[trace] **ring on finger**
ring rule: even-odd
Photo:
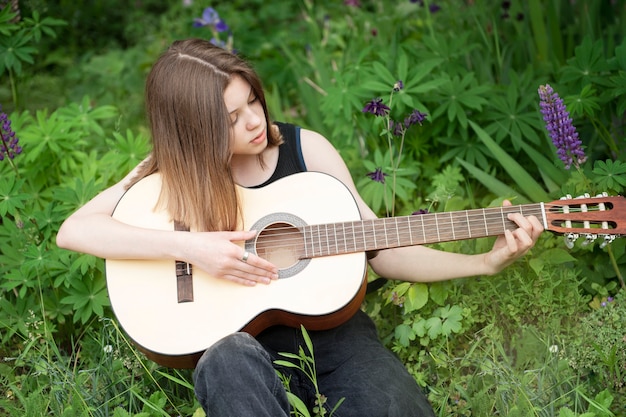
[[[250,254],[248,251],[245,251],[241,259],[243,262],[247,262],[248,259]]]

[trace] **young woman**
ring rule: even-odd
[[[241,210],[235,187],[261,187],[288,175],[304,171],[317,171],[329,174],[343,182],[351,192],[363,220],[377,217],[359,195],[347,167],[334,147],[318,133],[287,124],[273,123],[269,117],[260,80],[251,67],[238,57],[203,40],[192,39],[175,42],[156,62],[147,79],[146,92],[147,113],[152,133],[153,149],[149,157],[118,183],[100,193],[66,220],[57,235],[58,246],[108,259],[162,259],[181,260],[205,271],[214,277],[246,286],[273,285],[279,271],[275,264],[243,249],[241,243],[255,236],[255,231],[236,230]],[[399,360],[379,342],[373,322],[362,312],[358,312],[344,324],[328,330],[310,332],[315,351],[319,387],[330,408],[345,397],[336,416],[433,416],[434,412],[418,386]],[[303,341],[300,330],[274,325],[255,337],[239,332],[225,337],[206,350],[196,367],[194,377],[196,396],[209,416],[290,416],[286,392],[274,369],[279,352],[297,352]],[[494,274],[525,254],[535,243],[544,228],[535,217],[510,214],[509,218],[520,227],[499,237],[490,252],[473,255],[455,254],[418,246],[382,250],[369,260],[371,268],[381,276],[408,281],[430,282],[469,276]],[[163,183],[160,200],[173,218],[191,228],[194,232],[149,230],[121,223],[111,216],[116,205],[130,185],[155,172],[160,173]],[[291,369],[284,370],[291,378],[290,389],[312,407],[315,391],[306,377]]]

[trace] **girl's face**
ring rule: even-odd
[[[231,145],[233,155],[259,155],[267,146],[267,129],[265,115],[261,103],[255,95],[250,85],[240,76],[234,75],[224,91],[224,101],[230,116],[232,134]]]

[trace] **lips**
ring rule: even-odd
[[[250,142],[255,143],[259,143],[265,140],[266,136],[266,132],[264,128],[264,130]]]

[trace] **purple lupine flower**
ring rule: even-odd
[[[195,27],[205,27],[209,26],[214,28],[218,32],[223,32],[228,31],[229,27],[225,22],[220,19],[219,15],[215,9],[211,7],[206,7],[204,10],[201,18],[195,18],[193,25]]]
[[[390,110],[388,106],[384,104],[382,98],[375,98],[368,102],[364,108],[363,108],[362,112],[366,113],[370,113],[376,116],[386,116]]]
[[[427,209],[420,209],[412,213],[412,215],[419,215],[428,214],[429,212],[429,210]]]
[[[582,144],[568,112],[560,96],[547,84],[539,87],[538,91],[540,98],[541,113],[546,124],[546,128],[553,143],[557,150],[557,155],[563,162],[566,169],[570,169],[572,164],[578,168],[586,161],[586,156],[581,146]]]
[[[360,8],[361,6],[361,4],[359,0],[344,0],[344,5],[354,7]]]
[[[372,172],[365,174],[373,180],[382,184],[386,183],[385,182],[385,177],[389,174],[384,173],[381,168],[375,168],[377,169],[373,172]]]
[[[404,123],[406,128],[408,128],[413,125],[417,123],[417,124],[422,125],[423,121],[426,119],[427,115],[426,113],[423,113],[418,110],[413,110],[413,111],[410,115],[405,118]]]
[[[390,120],[389,123],[389,131],[391,131],[394,136],[396,136],[400,137],[404,134],[405,130],[405,126],[401,123]]]
[[[19,140],[14,132],[11,128],[11,122],[6,113],[2,112],[2,107],[0,104],[0,161],[3,161],[6,157],[10,159],[14,159],[16,155],[22,153],[22,148],[19,144]]]
[[[396,92],[397,92],[403,89],[404,87],[403,81],[402,80],[398,80],[394,85],[393,87],[393,91]]]

